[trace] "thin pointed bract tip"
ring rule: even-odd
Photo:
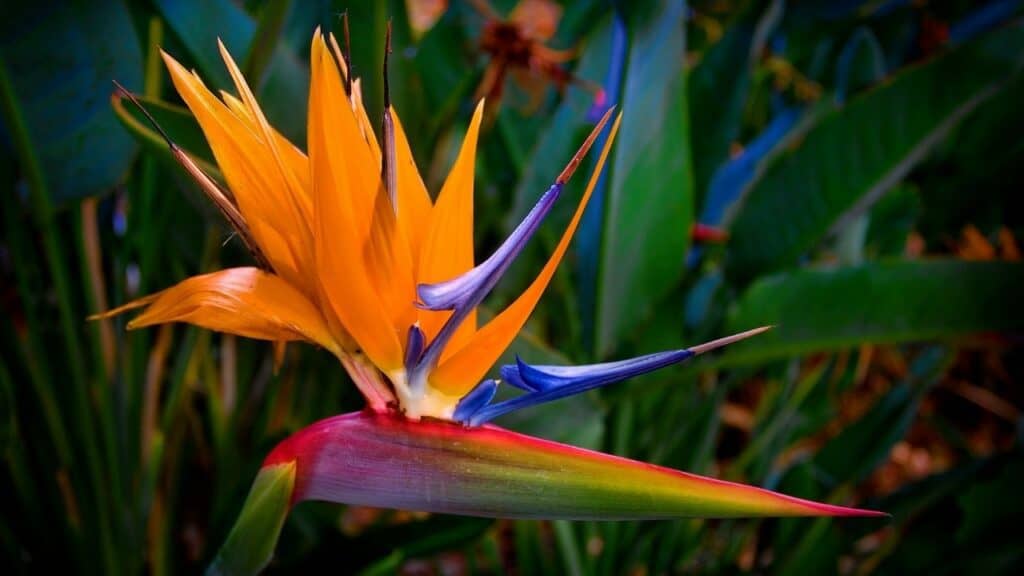
[[[573,157],[560,174],[556,180],[556,184],[564,185],[572,176],[588,152],[599,135],[603,130],[610,118],[615,107],[611,107],[604,115],[591,132]]]
[[[767,325],[714,340],[695,346],[689,348],[696,356],[716,349],[748,338],[762,333],[774,328],[774,325]]]
[[[176,151],[177,147],[171,139],[167,132],[163,129],[151,114],[141,103],[132,92],[128,90],[115,79],[111,80],[120,94],[128,99],[146,118],[151,125],[160,135],[164,139],[168,146],[172,151]]]
[[[385,47],[383,61],[383,94],[385,113],[389,111],[391,107],[388,72],[389,62],[389,57],[392,52],[392,23],[390,19],[387,22],[385,41]]]

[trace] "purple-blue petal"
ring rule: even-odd
[[[563,185],[556,183],[545,192],[523,220],[496,251],[482,263],[456,278],[436,283],[417,285],[417,292],[421,308],[431,310],[453,310],[459,308],[472,308],[478,305],[493,288],[539,227],[544,218],[550,211],[560,194]]]
[[[425,381],[421,376],[434,367],[455,331],[491,290],[521,251],[526,243],[535,232],[560,195],[563,184],[557,181],[542,196],[523,220],[497,250],[484,262],[457,278],[434,284],[419,284],[417,288],[421,308],[433,310],[454,310],[452,314],[423,352],[411,373],[413,382]]]
[[[517,365],[505,365],[500,368],[500,372],[502,381],[527,392],[537,392],[539,389],[522,379]]]
[[[470,412],[468,408],[456,414],[456,419],[473,426],[480,425],[508,412],[555,400],[653,371],[666,366],[682,362],[696,355],[692,350],[682,349],[651,354],[627,360],[582,366],[532,366],[517,358],[517,364],[502,366],[501,371],[503,379],[526,392],[517,397],[490,405],[482,404],[474,411]]]
[[[466,422],[470,420],[473,414],[477,413],[488,404],[492,400],[496,393],[498,384],[494,379],[487,379],[480,383],[475,387],[465,396],[459,402],[453,414],[453,419],[457,421]]]
[[[405,350],[404,364],[407,370],[415,366],[422,355],[425,343],[425,336],[419,326],[415,324],[409,328]]]

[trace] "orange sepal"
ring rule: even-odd
[[[360,223],[359,209],[362,201],[351,187],[361,179],[350,176],[351,171],[368,170],[348,148],[364,145],[348,106],[338,104],[337,93],[344,94],[337,68],[319,33],[314,39],[311,55],[311,77],[308,132],[314,203],[314,247],[318,286],[321,302],[342,325],[371,360],[385,372],[399,368],[402,361],[402,347],[389,315],[371,279],[377,276],[376,270],[369,270],[363,253],[371,223]],[[339,134],[347,134],[348,149],[340,150],[337,141]],[[371,216],[368,212],[363,217],[369,220]]]
[[[128,328],[133,329],[162,323],[183,322],[209,329],[246,337],[280,342],[298,340],[313,342],[337,353],[338,349],[320,312],[300,291],[280,277],[252,267],[238,267],[192,277],[160,292],[139,299],[93,318],[109,317],[142,306],[148,306],[143,312],[128,323]]]
[[[168,54],[162,54],[175,87],[198,121],[235,198],[255,241],[277,273],[305,291],[307,283],[302,271],[307,263],[303,259],[307,250],[297,240],[300,228],[309,226],[278,191],[286,185],[271,171],[265,168],[274,162],[268,147],[250,128],[249,121],[241,119],[226,105],[214,96],[194,73],[190,73]]]

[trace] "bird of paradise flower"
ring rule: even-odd
[[[552,255],[528,288],[493,319],[478,327],[476,311],[543,220],[610,117],[608,112],[525,218],[493,254],[475,266],[472,238],[475,151],[484,105],[477,106],[456,161],[434,202],[415,166],[402,126],[385,90],[385,108],[379,144],[338,42],[316,31],[312,40],[307,152],[300,150],[271,128],[235,62],[221,44],[220,50],[240,97],[212,94],[197,75],[163,53],[174,85],[199,122],[228,184],[223,189],[165,135],[173,154],[225,216],[254,257],[257,266],[233,268],[194,277],[100,315],[106,317],[145,307],[128,328],[181,321],[218,331],[277,342],[307,341],[335,355],[367,400],[367,410],[314,423],[279,444],[265,460],[237,522],[211,568],[211,573],[252,573],[267,565],[288,509],[297,502],[313,499],[343,503],[495,517],[591,519],[786,516],[876,516],[878,512],[812,502],[753,487],[707,478],[517,434],[488,423],[501,414],[586,391],[679,362],[766,330],[759,328],[697,346],[589,366],[535,366],[521,361],[499,368],[500,380],[486,376],[523,326],[563,257],[598,179],[620,123],[617,117],[577,208]],[[522,391],[509,400],[493,401],[500,382]]]

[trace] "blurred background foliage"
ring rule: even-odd
[[[321,417],[360,408],[360,397],[327,353],[292,345],[278,370],[269,345],[178,325],[126,333],[123,319],[87,324],[85,316],[198,273],[248,261],[242,249],[136,112],[112,95],[112,78],[136,92],[179,144],[217,173],[198,127],[172,90],[157,53],[161,46],[220,89],[231,86],[214,44],[219,36],[242,64],[272,123],[303,148],[310,38],[315,26],[341,33],[340,12],[350,14],[353,63],[371,114],[379,119],[384,30],[389,17],[395,29],[391,92],[430,190],[437,191],[479,96],[489,95],[476,184],[478,254],[489,252],[553,179],[605,104],[618,104],[625,118],[609,167],[565,263],[514,350],[532,360],[586,362],[681,346],[766,323],[778,328],[710,359],[508,417],[501,424],[545,437],[808,497],[887,510],[892,521],[837,520],[689,521],[632,523],[497,521],[313,504],[299,505],[287,522],[271,572],[308,571],[429,574],[907,573],[1018,574],[1024,565],[1022,481],[1024,270],[1020,263],[1024,167],[1024,34],[1020,1],[921,0],[683,1],[460,1],[41,0],[8,2],[0,22],[2,358],[0,365],[0,547],[4,573],[38,573],[47,568],[112,574],[196,572],[221,544],[264,454],[281,438]],[[486,307],[499,310],[542,266],[581,191],[579,180]]]

